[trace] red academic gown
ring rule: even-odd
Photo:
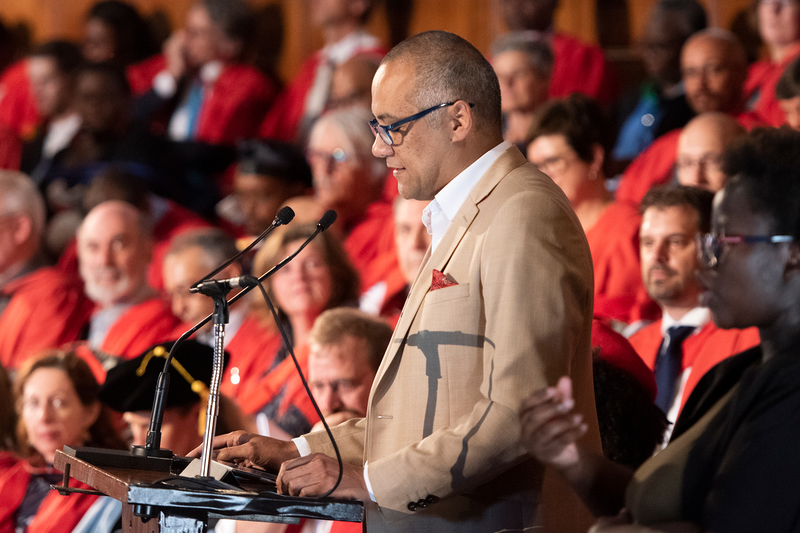
[[[649,317],[639,308],[646,307],[647,300],[639,297],[645,290],[642,280],[639,257],[639,229],[641,222],[641,217],[635,205],[617,202],[611,205],[604,212],[593,227],[585,233],[591,252],[594,270],[594,315],[601,318],[612,319],[627,323],[640,319],[653,319],[658,317]]]
[[[307,94],[313,85],[317,70],[322,58],[322,51],[318,51],[304,62],[295,77],[277,98],[274,105],[264,118],[259,128],[259,137],[294,142],[303,116]],[[388,51],[382,47],[369,47],[354,50],[353,56],[361,54],[373,54],[383,57]]]
[[[579,92],[592,97],[602,104],[609,105],[614,101],[616,94],[615,80],[605,59],[602,50],[599,46],[585,43],[572,36],[557,32],[552,39],[552,48],[554,56],[554,65],[551,77],[549,93],[550,98],[566,97],[574,92]]]
[[[154,344],[174,340],[176,331],[180,322],[172,313],[168,304],[160,298],[152,298],[129,308],[109,329],[99,349],[104,354],[112,355],[122,359],[131,359],[137,357]],[[86,344],[80,344],[76,349],[76,353],[89,363],[98,382],[102,384],[105,380],[106,373],[101,364]]]
[[[22,142],[11,127],[0,122],[0,169],[18,170],[20,166],[22,147]]]
[[[716,327],[713,322],[709,322],[697,333],[687,338],[683,344],[683,370],[692,367],[683,392],[680,407],[682,408],[691,392],[705,373],[722,360],[759,344],[760,340],[757,328],[723,330]],[[663,339],[661,332],[661,319],[641,329],[630,337],[630,342],[650,369],[654,369],[657,355]]]
[[[289,406],[293,406],[301,412],[311,425],[315,424],[319,419],[297,373],[292,357],[288,356],[268,373],[251,383],[246,390],[240,391],[239,398],[239,405],[245,414],[255,414],[280,394],[281,398],[278,414],[284,413]],[[309,350],[307,345],[295,347],[296,357],[304,375],[308,377],[308,364]],[[276,421],[279,425],[281,421]]]
[[[13,294],[7,307],[0,317],[0,362],[6,368],[16,369],[29,357],[49,348],[57,348],[64,344],[77,340],[92,311],[92,303],[85,297],[82,285],[78,278],[70,278],[53,267],[42,267],[9,283],[2,292]]]
[[[51,490],[40,504],[35,517],[27,529],[25,533],[70,533],[97,499],[98,495],[73,494],[68,497],[60,496],[55,490]],[[29,463],[7,452],[0,452],[0,533],[14,533],[15,528],[16,512],[23,500],[31,475]],[[72,480],[70,485],[77,488],[92,489],[88,485]]]
[[[777,127],[785,123],[785,116],[781,110],[775,94],[775,88],[784,70],[796,57],[800,56],[800,42],[791,48],[782,61],[774,63],[768,59],[757,61],[749,67],[744,89],[746,97],[753,110],[761,116],[767,125]]]
[[[666,184],[672,179],[677,155],[679,138],[683,129],[679,128],[664,134],[653,142],[649,147],[630,163],[623,174],[616,192],[616,200],[628,202],[636,204],[640,203],[647,191],[654,186]],[[756,127],[766,125],[757,113],[746,111],[736,116],[740,124],[748,131]]]
[[[262,119],[270,108],[278,93],[277,86],[254,68],[243,64],[227,64],[218,78],[206,91],[201,105],[196,140],[211,144],[234,144],[239,140],[255,137]],[[164,56],[156,56],[141,63],[128,68],[128,76],[135,94],[140,94],[152,88],[152,79],[167,66]]]
[[[362,291],[388,276],[393,266],[391,260],[384,259],[385,256],[394,256],[393,212],[392,205],[381,200],[368,205],[364,217],[349,232],[344,241],[344,247],[351,261],[360,274]]]
[[[265,329],[256,317],[248,316],[243,322],[240,328],[228,343],[225,349],[230,357],[221,384],[220,392],[226,396],[238,402],[241,395],[266,373],[274,357],[281,345],[281,339],[279,334]],[[182,324],[177,331],[176,338],[194,324]]]
[[[35,134],[36,130],[42,119],[35,105],[27,71],[27,60],[23,59],[9,66],[0,77],[0,123],[4,124],[9,127],[16,136],[23,141],[31,139]]]

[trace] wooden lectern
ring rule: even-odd
[[[205,533],[210,518],[219,518],[288,523],[298,523],[300,518],[361,522],[363,517],[363,505],[360,501],[295,497],[276,494],[273,475],[247,469],[234,469],[230,477],[223,478],[225,482],[181,477],[177,475],[188,463],[187,459],[175,457],[166,459],[142,458],[123,452],[90,448],[67,448],[56,452],[54,466],[64,473],[64,483],[56,489],[65,494],[84,491],[68,487],[68,479],[73,478],[94,488],[97,492],[111,497],[122,502],[122,531],[136,533]]]

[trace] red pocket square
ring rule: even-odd
[[[440,289],[451,286],[458,285],[455,281],[452,281],[446,277],[447,276],[437,269],[433,269],[433,274],[432,281],[430,289],[432,291]]]

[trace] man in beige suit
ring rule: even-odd
[[[519,441],[518,411],[521,400],[535,390],[555,383],[562,374],[570,375],[575,386],[575,405],[587,424],[586,444],[600,450],[592,385],[590,339],[593,292],[591,258],[582,230],[565,196],[555,184],[526,161],[520,152],[502,139],[499,85],[490,65],[473,46],[457,36],[443,32],[424,32],[401,43],[385,57],[373,81],[374,155],[386,158],[404,197],[431,201],[422,218],[433,237],[372,387],[366,417],[349,421],[332,430],[345,462],[343,480],[333,495],[365,501],[367,531],[516,531],[541,526],[548,531],[586,531],[589,513],[561,481],[527,456]],[[312,433],[288,443],[237,433],[216,438],[220,458],[281,469],[278,489],[291,495],[318,496],[332,487],[339,471],[326,433]]]

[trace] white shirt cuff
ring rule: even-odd
[[[369,496],[372,501],[373,502],[377,503],[375,496],[368,477],[368,464],[365,464],[363,472],[366,486]]]
[[[296,446],[299,453],[301,457],[308,456],[311,452],[310,447],[305,438],[301,436],[291,440]]]
[[[153,81],[153,89],[158,96],[164,99],[168,99],[173,97],[177,90],[177,83],[174,77],[167,71],[163,70],[156,75]]]

